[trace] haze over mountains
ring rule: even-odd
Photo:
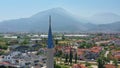
[[[0,32],[44,32],[48,31],[48,16],[51,15],[52,17],[52,27],[53,31],[66,32],[119,32],[120,30],[120,26],[119,28],[120,22],[120,16],[112,13],[104,13],[95,15],[91,17],[85,19],[81,18],[74,18],[76,17],[64,9],[62,8],[51,8],[53,9],[49,9],[38,13],[28,18],[15,19],[11,20],[4,21],[0,22]],[[98,23],[108,23],[106,24],[97,24]],[[92,24],[95,23],[96,23],[96,24]]]
[[[87,18],[87,20],[88,20],[95,24],[107,24],[115,22],[120,21],[120,15],[118,15],[114,13],[108,13],[104,12],[106,13],[99,13]]]

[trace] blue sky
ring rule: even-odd
[[[0,0],[0,21],[10,19],[22,18],[31,16],[41,11],[47,10],[48,9],[57,7],[61,7],[65,9],[78,16],[82,16],[87,17],[93,15],[97,13],[110,12],[115,13],[119,15],[120,15],[120,0]]]

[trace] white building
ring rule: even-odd
[[[70,37],[86,37],[90,35],[86,35],[74,34],[67,34],[69,35],[65,35],[63,36]]]
[[[15,36],[6,35],[2,38],[14,39],[17,39],[19,37]]]
[[[21,53],[17,51],[16,52],[12,52],[9,54],[5,56],[4,55],[3,61],[7,61],[12,63],[13,64],[17,63],[14,61],[16,61],[13,57]]]

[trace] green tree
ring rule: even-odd
[[[58,50],[56,56],[58,57],[62,57],[62,53],[63,54],[61,50]]]
[[[104,64],[105,64],[104,60],[102,58],[98,58],[97,63],[98,61],[98,68],[104,68]]]
[[[57,46],[58,44],[58,40],[56,38],[55,43]]]
[[[109,63],[110,61],[110,59],[106,57],[103,56],[102,58],[105,62],[105,64]]]
[[[68,62],[69,55],[67,54],[65,54],[65,63]]]
[[[4,51],[0,51],[0,55],[3,55],[4,53]]]
[[[113,59],[113,62],[116,67],[117,68],[118,66],[118,64],[117,59]]]
[[[69,60],[70,64],[72,64],[73,53],[71,48],[70,50],[70,54],[69,57],[70,55]]]
[[[65,40],[65,36],[63,34],[62,36],[62,40]]]
[[[61,68],[61,66],[57,64],[56,63],[54,60],[54,68]]]
[[[0,49],[2,49],[7,50],[8,46],[4,45],[0,45]]]
[[[87,67],[92,65],[86,61],[85,63],[85,67],[86,65]]]
[[[75,54],[75,63],[77,63],[77,51]]]
[[[29,43],[27,39],[24,39],[22,43],[21,41],[21,45],[25,45]]]
[[[78,48],[86,48],[86,42],[82,42],[79,46]]]
[[[61,66],[59,65],[55,65],[55,68],[61,68]]]
[[[79,46],[78,48],[89,48],[93,46],[95,44],[84,42],[82,42]]]

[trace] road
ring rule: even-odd
[[[107,50],[104,56],[105,57],[107,57],[108,53],[109,55],[109,50],[108,52]]]

